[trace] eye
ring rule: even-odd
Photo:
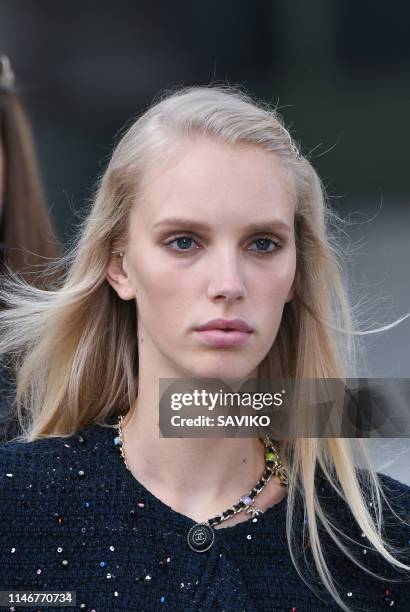
[[[261,250],[257,249],[255,252],[263,254],[270,254],[277,250],[282,246],[280,242],[269,237],[260,237],[256,239],[253,242],[258,244],[261,248]],[[266,250],[269,248],[269,243],[271,243],[272,244],[274,248],[270,250]]]
[[[166,243],[166,246],[169,246],[176,242],[180,248],[181,249],[176,249],[172,248],[171,250],[178,252],[188,251],[189,249],[190,244],[189,243],[195,242],[193,238],[189,236],[178,236],[174,238],[170,241]]]

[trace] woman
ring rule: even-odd
[[[275,112],[237,89],[224,86],[186,88],[164,95],[126,131],[113,153],[75,247],[65,258],[66,280],[49,291],[32,288],[16,278],[4,281],[2,295],[10,308],[1,314],[2,351],[14,354],[18,371],[17,410],[25,436],[1,448],[1,541],[0,590],[76,591],[76,608],[92,610],[321,610],[394,607],[405,610],[410,590],[403,580],[408,569],[403,553],[408,539],[409,488],[391,478],[354,466],[353,451],[367,459],[364,447],[354,439],[308,438],[280,441],[265,454],[258,438],[160,438],[157,429],[160,378],[341,378],[354,375],[359,353],[334,242],[327,225],[336,218],[325,205],[321,183],[311,164],[302,156]],[[212,343],[197,329],[216,318],[247,325],[249,336],[238,346],[228,337],[231,332],[214,332]],[[254,498],[243,498],[252,489]]]
[[[0,267],[2,272],[5,264],[25,277],[28,282],[35,284],[40,282],[40,272],[45,263],[59,254],[59,246],[47,208],[40,178],[29,120],[21,102],[15,82],[15,76],[8,57],[1,54],[0,59]],[[13,412],[14,384],[7,363],[0,361],[0,441],[17,433],[16,423],[10,421],[9,416]]]
[[[0,58],[0,214],[1,260],[32,282],[45,260],[58,256],[60,248],[46,204],[36,159],[30,124],[19,97],[15,84],[15,78],[8,57],[3,54]]]

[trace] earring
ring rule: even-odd
[[[124,256],[124,253],[123,252],[119,252],[119,256],[122,257]]]

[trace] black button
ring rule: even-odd
[[[204,552],[209,549],[212,545],[214,540],[214,530],[208,524],[204,523],[200,523],[195,525],[189,530],[187,538],[188,544],[193,551],[200,552]]]

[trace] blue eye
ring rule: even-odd
[[[193,240],[194,239],[188,236],[181,236],[176,238],[175,238],[169,243],[167,244],[171,244],[175,242],[179,243],[178,246],[183,250],[188,250],[189,248],[189,244],[187,249],[187,242],[192,242]]]
[[[258,252],[267,252],[271,253],[273,251],[267,251],[267,248],[269,248],[269,243],[273,243],[275,247],[280,247],[279,243],[276,242],[269,238],[259,238],[254,241],[255,243],[259,243],[259,247],[260,246],[264,247]],[[277,249],[272,249],[275,250]]]

